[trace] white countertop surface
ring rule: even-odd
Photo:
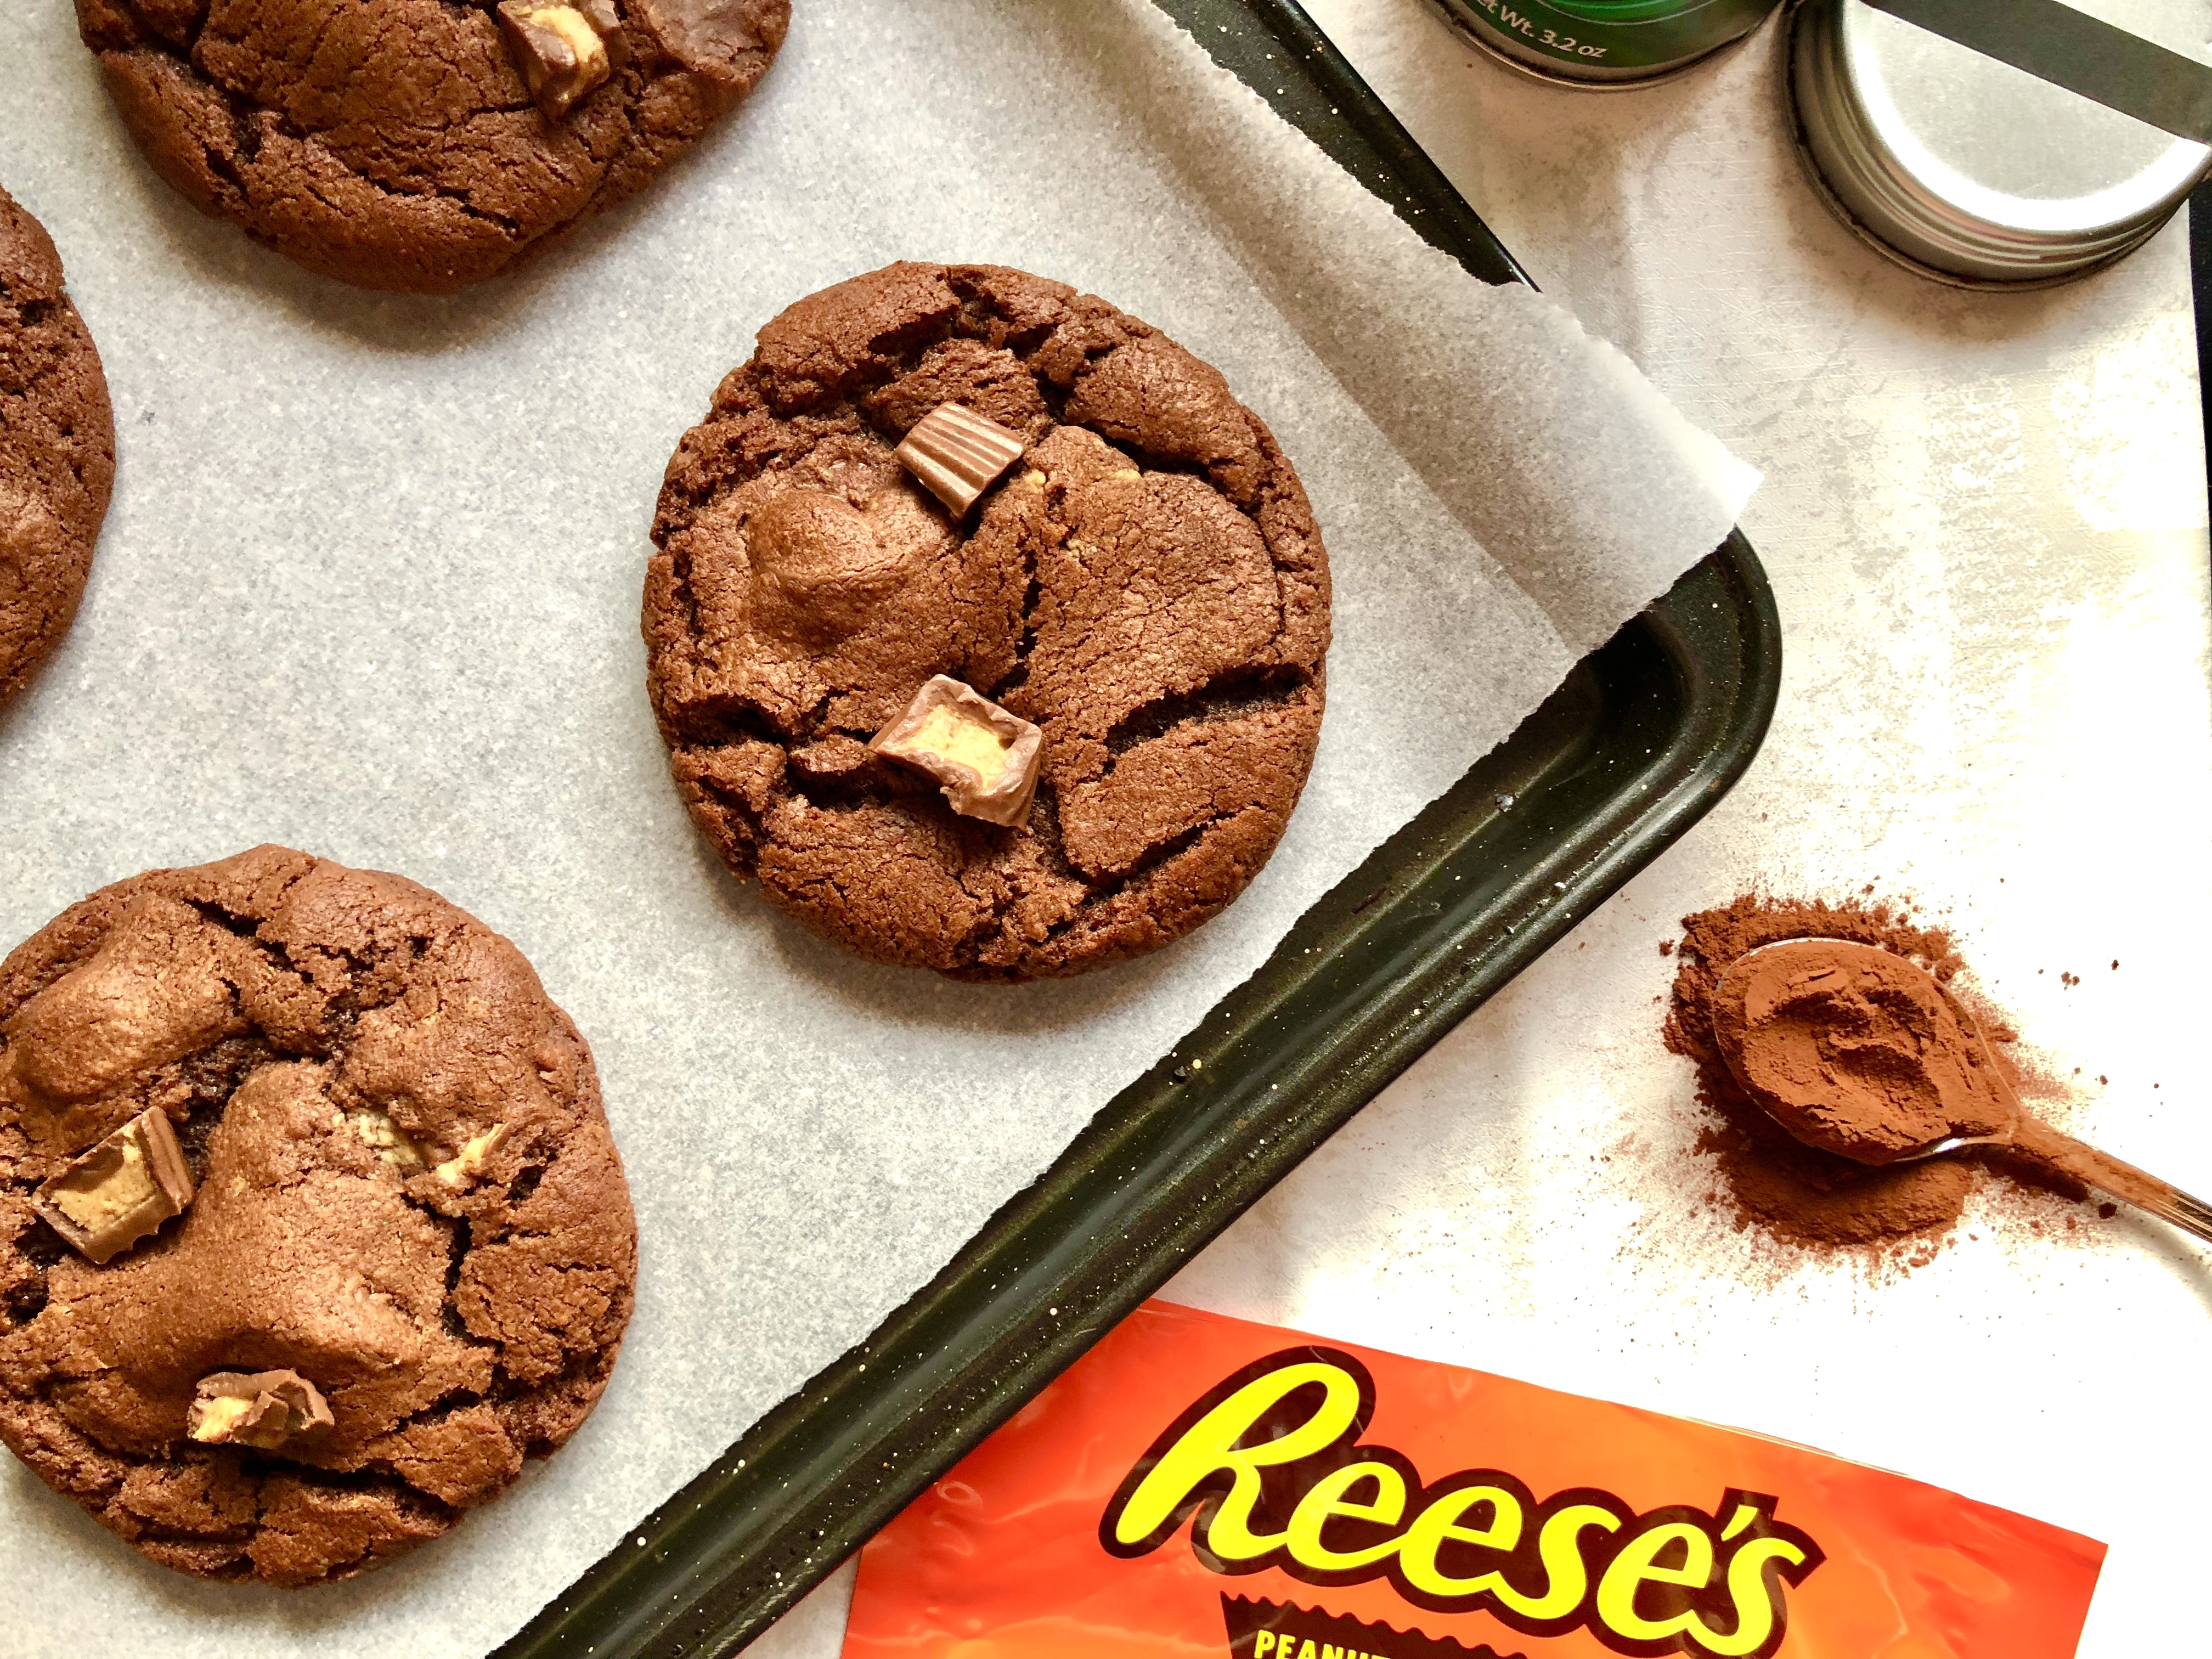
[[[1773,580],[1787,639],[1780,707],[1763,751],[1739,787],[1678,845],[1432,1052],[1168,1287],[1173,1299],[1809,1443],[2087,1533],[2112,1546],[2081,1653],[2103,1659],[2166,1650],[2191,1629],[2196,1497],[2212,1482],[2199,1380],[2212,1370],[2212,1256],[2159,1225],[2121,1218],[2043,1235],[1972,1208],[1952,1247],[1910,1277],[1879,1283],[1850,1263],[1775,1260],[1700,1207],[1691,1072],[1658,1038],[1676,918],[1759,885],[1791,895],[1908,895],[1944,922],[2045,1066],[2087,1081],[2072,1127],[2189,1188],[2212,1192],[2212,1126],[2193,1045],[2203,1017],[2190,940],[2212,923],[2205,472],[2183,222],[2115,270],[2057,290],[2002,297],[1943,289],[1889,265],[1832,221],[1802,181],[1782,131],[1771,26],[1747,48],[1674,83],[1609,95],[1542,88],[1478,58],[1418,0],[1308,0],[1310,9],[1534,277],[1767,477],[1742,522]],[[755,1647],[765,1659],[828,1653],[841,1629],[849,1568]]]

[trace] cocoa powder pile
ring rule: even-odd
[[[1848,901],[1832,903],[1746,895],[1728,906],[1686,916],[1664,1041],[1696,1066],[1699,1101],[1707,1111],[1696,1146],[1713,1157],[1719,1182],[1711,1200],[1734,1211],[1738,1227],[1758,1227],[1784,1241],[1820,1251],[1863,1251],[1934,1239],[1958,1223],[1968,1194],[1990,1176],[2078,1200],[2087,1193],[1992,1148],[1904,1164],[1870,1164],[1801,1142],[1769,1115],[1729,1068],[1716,1021],[1716,987],[1733,963],[1760,946],[1797,939],[1840,939],[1911,959],[1947,986],[1963,964],[1948,931],[1919,924],[1889,906]],[[1906,1044],[1868,1056],[1862,1069],[1866,1100],[1838,1099],[1838,1112],[1877,1111],[1880,1098],[1899,1088],[1921,1086],[1919,1077],[1898,1078]],[[1808,1039],[1784,1022],[1763,1031],[1765,1065],[1786,1066],[1790,1045]],[[1984,1011],[1976,1011],[1984,1031],[2002,1042],[2011,1036]],[[1744,1053],[1741,1014],[1735,1018],[1740,1056]]]
[[[1711,1021],[1729,1071],[1752,1099],[1802,1143],[1867,1164],[1889,1164],[1952,1137],[1988,1137],[2011,1131],[2015,1118],[2003,1081],[1991,1074],[1995,1063],[1933,978],[1909,959],[1881,946],[1827,939],[1799,939],[1741,956],[1721,978],[1711,1000]]]

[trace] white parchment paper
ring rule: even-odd
[[[623,1362],[601,1408],[566,1452],[441,1543],[354,1583],[304,1595],[198,1583],[146,1564],[10,1461],[0,1468],[0,1646],[12,1656],[477,1656],[497,1643],[736,1436],[921,1285],[1120,1087],[1258,963],[1297,915],[1536,705],[1571,665],[1723,537],[1756,478],[1547,301],[1468,280],[1209,61],[1145,0],[801,0],[788,48],[757,97],[671,178],[521,277],[448,301],[368,296],[310,277],[185,207],[138,161],[102,97],[66,0],[13,8],[19,62],[0,112],[0,179],[49,226],[106,361],[121,434],[118,498],[74,635],[0,732],[0,939],[20,939],[87,890],[150,866],[198,862],[269,839],[421,878],[516,939],[594,1045],[643,1233],[641,1298]],[[647,710],[635,619],[654,495],[667,454],[761,323],[794,297],[898,257],[1003,260],[1109,296],[1212,360],[1273,427],[1313,493],[1338,581],[1328,717],[1308,793],[1275,860],[1231,911],[1174,950],[1083,981],[1006,990],[868,967],[781,921],[726,875],[681,812]]]

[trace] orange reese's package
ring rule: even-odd
[[[865,1549],[842,1659],[1497,1659],[1687,1655],[1710,1659],[2063,1659],[2074,1654],[2105,1548],[2094,1540],[1909,1480],[1784,1443],[1156,1302],[1138,1311],[907,1510]]]

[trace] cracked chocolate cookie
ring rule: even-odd
[[[442,294],[495,274],[593,212],[631,195],[693,144],[759,80],[786,38],[789,0],[76,0],[82,34],[128,128],[156,171],[191,201],[314,271],[370,289]]]
[[[149,872],[76,904],[0,963],[0,1439],[52,1486],[161,1565],[202,1576],[301,1586],[348,1577],[444,1532],[569,1438],[604,1389],[632,1305],[636,1242],[628,1192],[586,1043],[510,942],[414,883],[269,846],[206,866]]]
[[[1299,481],[1263,422],[1233,398],[1222,375],[1153,328],[1066,285],[1000,267],[899,264],[803,299],[769,323],[672,458],[659,501],[643,609],[652,700],[686,805],[726,861],[788,914],[868,957],[972,979],[1022,980],[1079,972],[1158,948],[1218,913],[1267,862],[1308,775],[1322,714],[1330,585],[1323,545]],[[1004,823],[953,804],[999,799]]]
[[[0,708],[17,696],[70,629],[87,581],[94,548],[108,506],[114,472],[115,441],[111,406],[100,358],[84,324],[64,291],[62,264],[52,240],[36,220],[0,189]]]

